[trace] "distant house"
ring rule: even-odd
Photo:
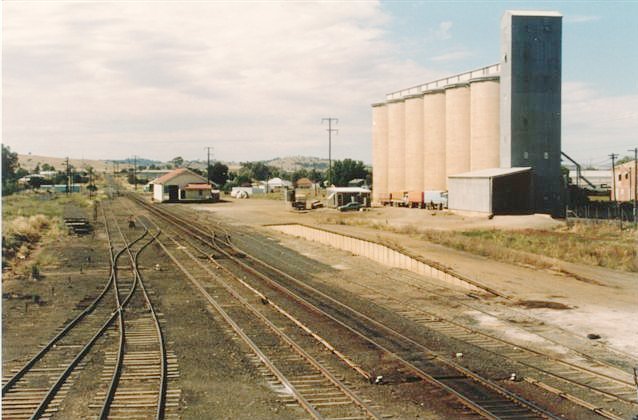
[[[214,201],[219,198],[219,192],[213,189],[215,184],[209,184],[207,179],[186,168],[178,168],[150,182],[153,192],[153,201],[160,202],[201,201]]]
[[[53,170],[51,171],[41,171],[40,170],[39,175],[47,179],[51,179],[56,176],[57,172]]]
[[[617,201],[629,201],[634,200],[638,191],[636,184],[635,160],[630,160],[632,161],[615,166],[614,170],[615,178],[613,184],[611,199]]]
[[[292,182],[276,177],[274,178],[270,179],[266,182],[268,191],[277,191],[283,188],[293,187],[292,186]]]

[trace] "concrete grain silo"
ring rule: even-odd
[[[500,89],[498,77],[473,79],[470,84],[470,95],[471,99],[470,112],[470,170],[472,171],[490,168],[498,168],[500,163],[499,132],[499,118]]]
[[[429,91],[423,97],[423,115],[424,137],[423,135],[424,147],[423,164],[424,190],[446,190],[446,154],[445,93],[443,90]]]
[[[387,200],[389,192],[388,189],[388,107],[383,103],[373,105],[373,198],[373,202],[378,203]]]
[[[561,87],[562,17],[560,13],[549,11],[506,11],[501,20],[501,54],[498,62],[386,94],[384,103],[373,105],[374,139],[373,171],[376,186],[375,201],[379,202],[379,195],[405,192],[447,190],[451,210],[495,214],[518,214],[540,212],[562,217],[565,213],[565,189],[561,175]],[[409,204],[413,204],[412,195],[408,194]],[[381,121],[387,122],[385,133]]]
[[[405,190],[405,104],[404,100],[388,101],[388,190],[390,193],[394,193]]]
[[[415,192],[422,192],[424,187],[423,182],[423,104],[423,98],[421,94],[406,97],[405,102],[405,190]]]
[[[452,85],[445,90],[445,122],[446,144],[446,175],[448,176],[470,171],[470,91],[469,84],[460,84]]]

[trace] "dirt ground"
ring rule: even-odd
[[[540,301],[549,303],[540,307],[519,306],[514,309],[523,316],[529,316],[545,324],[542,329],[544,334],[557,342],[586,353],[600,356],[612,352],[627,358],[633,363],[631,355],[638,354],[638,329],[637,314],[638,278],[635,274],[579,264],[559,262],[560,268],[565,267],[578,276],[566,275],[555,269],[539,269],[489,260],[483,257],[414,239],[402,234],[376,230],[365,227],[334,224],[339,217],[357,217],[395,225],[412,224],[434,229],[453,230],[476,228],[501,228],[505,229],[550,228],[564,223],[542,215],[520,216],[497,216],[492,219],[457,216],[449,213],[400,208],[374,208],[367,212],[342,214],[330,209],[301,212],[291,210],[281,201],[252,199],[244,200],[227,199],[224,203],[192,205],[194,209],[212,212],[225,220],[258,228],[270,224],[300,223],[320,227],[366,239],[398,243],[409,252],[440,263],[463,275],[478,281],[511,297],[513,301]],[[492,317],[474,314],[476,322],[494,330],[503,329],[513,337],[520,337],[523,332]],[[308,241],[286,237],[287,245],[294,247]],[[586,338],[589,333],[599,334],[602,338],[597,341]],[[285,239],[271,230],[264,229],[269,235]],[[497,313],[503,309],[495,307],[487,310]],[[562,305],[570,309],[554,309],[550,307]]]

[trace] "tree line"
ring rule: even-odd
[[[314,168],[310,169],[302,168],[292,171],[288,171],[269,165],[262,161],[242,162],[240,168],[235,171],[230,171],[227,165],[217,161],[209,167],[210,179],[218,185],[225,191],[229,191],[232,187],[249,185],[256,181],[264,181],[277,177],[296,183],[300,179],[307,178],[314,183],[326,185],[328,178],[328,171],[320,171]],[[371,179],[371,173],[363,162],[350,159],[334,160],[331,175],[331,183],[336,186],[347,186],[349,181],[356,179],[364,179],[369,186]],[[201,175],[206,176],[206,170],[200,171]]]
[[[48,184],[66,184],[69,179],[73,184],[86,183],[91,182],[91,177],[94,173],[93,168],[89,167],[84,170],[80,173],[70,164],[68,169],[70,180],[67,176],[67,168],[63,171],[56,171],[55,167],[47,163],[41,165],[38,163],[32,171],[30,171],[20,166],[17,153],[12,151],[8,146],[2,145],[2,195],[9,195],[15,193],[18,189],[18,180],[28,175],[40,174],[42,172],[54,172],[56,173],[46,177],[46,183],[43,177],[31,177],[25,187],[32,188],[38,188],[45,183]],[[95,186],[91,183],[87,188],[95,191]]]

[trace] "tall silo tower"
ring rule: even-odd
[[[556,12],[522,11],[507,11],[503,16],[501,23],[502,34],[500,88],[501,103],[500,110],[500,164],[502,168],[517,167],[533,167],[533,201],[536,212],[549,213],[556,217],[564,217],[564,192],[560,169],[561,159],[561,56],[562,16]]]

